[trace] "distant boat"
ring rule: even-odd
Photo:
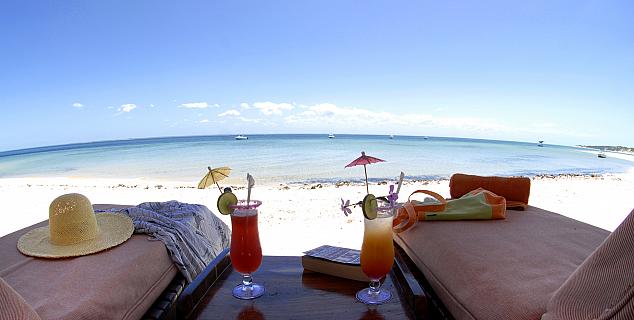
[[[389,135],[390,140],[391,139],[394,139],[394,135]]]
[[[235,140],[248,140],[248,137],[243,135],[239,135],[235,137]]]
[[[334,139],[335,137],[335,135],[333,134],[329,134],[328,137],[330,139]]]
[[[430,138],[428,136],[424,136],[424,137],[422,138],[426,140]]]
[[[600,158],[605,158],[608,157],[604,154],[606,153],[601,152],[596,155]]]
[[[539,147],[543,147],[543,142],[545,141],[541,140],[539,141],[537,142],[539,142],[538,145]]]

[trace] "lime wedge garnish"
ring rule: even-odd
[[[226,215],[230,214],[235,210],[230,207],[230,206],[235,205],[239,202],[236,196],[231,192],[223,192],[219,197],[217,201],[217,205],[218,209],[221,214]]]
[[[378,206],[376,197],[372,194],[367,194],[364,198],[362,202],[362,211],[366,219],[371,220],[375,219],[377,216],[377,208]]]

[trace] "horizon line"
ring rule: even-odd
[[[176,138],[211,137],[220,137],[224,136],[233,137],[236,135],[230,134],[210,134],[206,135],[188,135],[166,136],[137,137],[131,138],[115,139],[75,142],[39,146],[4,150],[0,150],[0,157],[55,151],[63,150],[80,149],[86,147],[95,147],[87,145],[96,144],[104,144],[120,142],[129,142],[145,140],[154,140]],[[369,134],[347,133],[331,133],[336,135],[349,136],[374,136],[379,137],[384,136],[424,138],[425,137],[439,139],[459,139],[479,141],[486,141],[520,143],[530,144],[535,142],[512,140],[492,139],[474,138],[451,136],[406,135],[390,134]],[[323,135],[327,137],[329,133],[254,133],[250,134],[240,134],[250,136],[279,136],[283,135],[308,136],[318,136]],[[575,145],[543,144],[551,146],[575,147],[584,146],[579,144]],[[38,151],[38,149],[47,149],[43,150]]]

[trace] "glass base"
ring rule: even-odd
[[[391,294],[389,290],[382,289],[377,292],[373,291],[369,288],[365,288],[357,292],[356,296],[357,300],[369,305],[377,305],[382,304],[386,302],[391,299]]]
[[[263,295],[265,291],[264,286],[257,284],[253,283],[249,286],[245,286],[243,283],[235,287],[232,292],[234,297],[244,300],[249,300],[257,298]]]

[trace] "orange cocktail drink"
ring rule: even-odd
[[[262,252],[259,238],[258,223],[258,212],[257,207],[262,203],[256,199],[250,201],[240,201],[235,205],[229,206],[234,210],[231,214],[232,230],[230,252],[230,256],[234,269],[243,275],[242,283],[234,288],[233,293],[234,297],[241,299],[253,299],[262,296],[265,290],[263,286],[252,282],[252,273],[258,270],[262,260]]]
[[[392,268],[394,257],[394,251],[392,225],[392,215],[378,215],[378,218],[372,220],[364,219],[364,236],[360,258],[362,271],[372,280],[379,280],[385,276]]]
[[[393,266],[394,258],[393,231],[393,219],[396,206],[392,205],[377,208],[376,218],[372,219],[364,218],[364,235],[360,260],[362,270],[371,281],[369,288],[359,291],[356,296],[358,300],[371,305],[382,304],[391,298],[391,294],[389,290],[379,288],[381,285],[380,280],[388,274]]]

